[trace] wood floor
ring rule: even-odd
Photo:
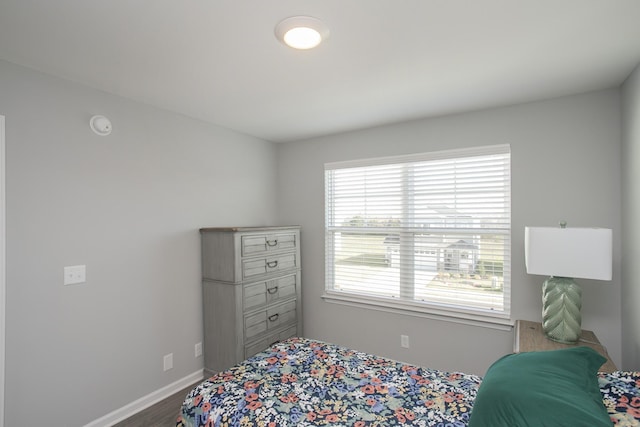
[[[159,402],[144,410],[114,425],[113,427],[175,427],[179,411],[183,401],[188,392],[197,384],[202,381],[192,385]]]

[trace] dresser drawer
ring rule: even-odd
[[[288,302],[267,308],[252,314],[246,315],[244,319],[245,325],[245,340],[257,339],[260,335],[276,329],[287,324],[296,322],[297,318],[297,301],[293,300]]]
[[[243,306],[245,312],[250,311],[275,302],[289,298],[295,298],[296,294],[297,282],[297,274],[290,275],[266,281],[244,285]]]
[[[242,265],[242,275],[245,279],[261,275],[275,273],[285,270],[296,268],[297,264],[296,253],[286,253],[267,257],[262,257],[253,259],[243,260]]]
[[[292,326],[278,333],[270,334],[263,338],[246,346],[245,347],[245,358],[249,358],[259,352],[263,351],[272,345],[278,342],[298,335],[296,326]]]
[[[290,232],[288,233],[272,233],[256,235],[245,235],[241,237],[242,256],[251,256],[276,251],[291,249],[295,249],[298,244],[296,237],[298,233]]]

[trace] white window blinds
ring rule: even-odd
[[[501,145],[388,158],[325,164],[326,264],[326,294],[343,295],[381,305],[389,304],[405,306],[413,310],[433,309],[495,317],[508,317],[510,296],[510,153],[508,145]]]

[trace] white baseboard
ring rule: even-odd
[[[204,379],[204,370],[199,370],[177,381],[151,393],[106,415],[87,424],[83,427],[109,427],[128,418],[144,409],[145,409],[187,387],[199,381]]]

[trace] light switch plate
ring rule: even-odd
[[[76,266],[70,266],[64,267],[64,285],[70,285],[84,283],[86,282],[86,265],[78,265]]]

